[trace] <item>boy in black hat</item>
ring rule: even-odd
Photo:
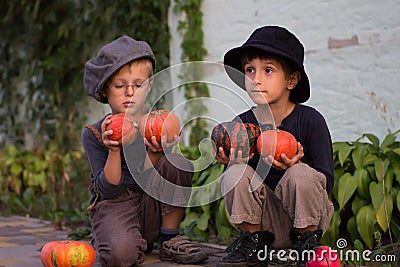
[[[127,36],[123,36],[101,48],[97,56],[86,62],[84,70],[84,86],[87,93],[101,103],[108,103],[111,109],[111,113],[83,130],[82,135],[82,143],[91,168],[91,183],[90,188],[92,195],[89,210],[89,215],[95,247],[98,252],[102,266],[127,267],[142,263],[144,259],[144,253],[152,250],[152,245],[159,237],[161,242],[160,259],[174,261],[180,263],[196,263],[208,258],[201,248],[183,236],[179,236],[179,226],[185,211],[184,207],[190,195],[184,194],[177,187],[171,186],[165,191],[167,184],[176,185],[190,189],[193,172],[193,164],[180,155],[172,153],[163,154],[163,150],[178,143],[178,137],[169,143],[162,137],[162,147],[154,136],[151,141],[135,136],[129,143],[122,146],[119,142],[110,140],[111,130],[106,130],[112,115],[119,113],[130,114],[136,122],[147,112],[145,100],[151,89],[151,77],[155,68],[155,58],[149,45],[145,42],[135,40]],[[166,194],[170,199],[167,203],[161,201]]]
[[[333,172],[333,157],[331,137],[323,116],[315,109],[301,104],[309,99],[310,93],[309,81],[303,65],[304,49],[299,40],[285,28],[274,26],[265,26],[255,30],[242,46],[230,50],[225,54],[224,61],[226,72],[232,80],[246,91],[256,106],[234,118],[234,121],[257,124],[264,130],[276,128],[290,132],[298,140],[297,153],[291,160],[285,154],[281,155],[282,162],[275,160],[272,155],[264,158],[257,154],[243,159],[239,150],[237,158],[232,150],[229,158],[220,147],[216,156],[218,162],[228,167],[220,179],[221,188],[230,217],[231,223],[237,224],[242,234],[228,249],[229,254],[219,262],[219,266],[265,266],[265,245],[269,248],[295,248],[299,254],[299,261],[302,265],[307,259],[301,256],[304,250],[310,250],[320,245],[319,241],[322,235],[328,228],[333,212],[333,206],[328,197],[328,193],[332,188],[334,179]],[[260,181],[257,185],[254,181]]]

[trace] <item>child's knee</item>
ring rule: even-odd
[[[107,250],[101,250],[99,251],[101,262],[107,266],[131,266],[135,264],[141,264],[144,260],[144,253],[137,244],[118,242],[113,242]]]
[[[222,175],[219,180],[223,194],[225,194],[232,190],[234,188],[238,189],[244,187],[248,187],[250,183],[249,177],[248,176],[244,174],[248,172],[247,170],[246,172],[246,165],[244,164],[237,164],[230,166]]]
[[[303,190],[306,192],[311,192],[314,190],[320,191],[321,189],[325,190],[325,186],[326,180],[325,175],[317,171],[306,164],[300,163],[301,164],[296,164],[286,170],[285,177],[288,181],[287,182],[290,187],[297,190]]]

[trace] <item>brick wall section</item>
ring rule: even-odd
[[[359,45],[358,35],[353,35],[353,37],[349,39],[340,39],[328,38],[328,47],[329,49],[338,48],[343,48],[345,47]]]

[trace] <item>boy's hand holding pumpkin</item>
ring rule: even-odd
[[[119,150],[121,145],[129,144],[133,142],[136,138],[138,134],[137,124],[134,119],[133,116],[127,113],[119,113],[112,115],[108,115],[104,120],[101,126],[102,132],[102,140],[105,146],[110,150],[115,151]]]
[[[257,149],[262,157],[265,163],[279,169],[285,170],[297,163],[304,155],[303,147],[295,138],[292,134],[286,131],[280,130],[268,130],[261,133],[257,140]]]

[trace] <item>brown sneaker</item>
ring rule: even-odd
[[[169,261],[173,261],[182,264],[190,264],[202,262],[208,259],[208,255],[203,251],[202,247],[195,243],[189,240],[188,236],[181,236],[179,235],[175,237],[163,242],[161,246],[159,256],[160,260]]]

